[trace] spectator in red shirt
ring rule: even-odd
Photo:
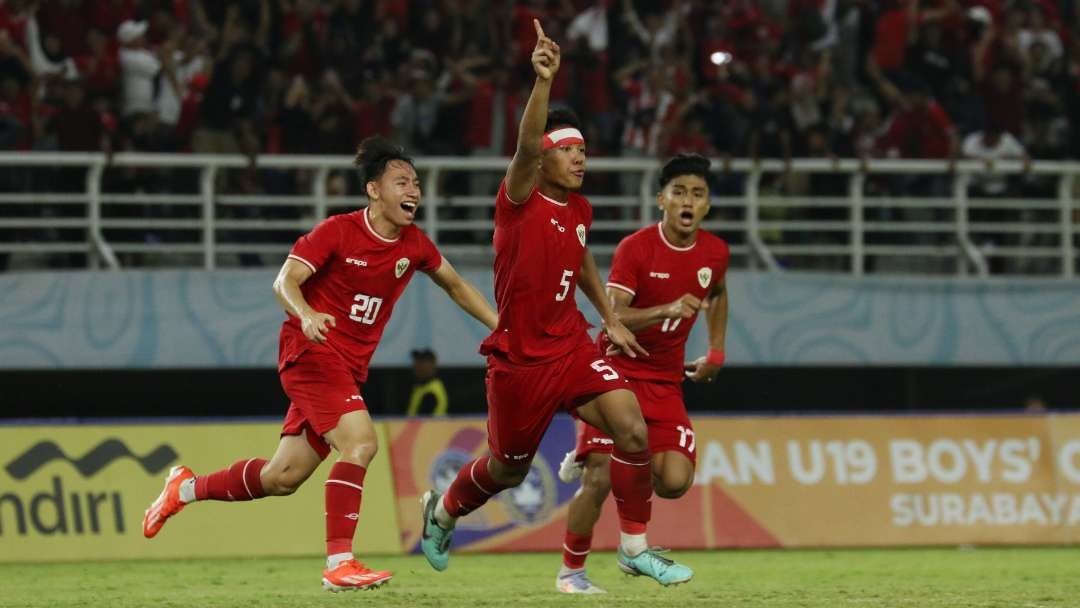
[[[930,95],[929,89],[923,81],[909,80],[905,84],[892,118],[890,126],[885,135],[887,155],[891,157],[933,159],[954,159],[957,148],[957,132],[951,120],[943,108]]]
[[[903,93],[895,100],[896,106],[889,127],[884,136],[884,148],[889,157],[921,159],[939,159],[954,162],[958,148],[958,137],[956,129],[945,110],[930,95],[929,87],[921,80],[908,78],[901,81]],[[899,179],[896,184],[904,193],[934,196],[944,196],[948,194],[950,181],[947,175],[934,174],[925,176],[913,176]]]
[[[664,156],[669,157],[682,153],[695,153],[710,157],[716,156],[717,152],[709,140],[702,116],[696,112],[687,113],[674,127],[673,131],[668,138]]]
[[[889,3],[889,7],[878,17],[875,28],[874,45],[867,60],[885,75],[903,69],[907,47],[918,17],[918,4],[911,0],[899,0]]]
[[[984,105],[984,110],[987,121],[1001,126],[1010,133],[1018,137],[1023,134],[1024,87],[1013,69],[1006,65],[999,65],[993,68],[989,78],[979,83]]]
[[[89,93],[93,96],[112,96],[116,93],[121,73],[119,61],[115,47],[110,45],[110,37],[100,30],[91,27],[86,33],[86,53],[76,57],[75,62],[80,73],[85,80],[85,85]]]

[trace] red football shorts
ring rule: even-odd
[[[629,388],[626,380],[592,342],[584,340],[579,348],[553,361],[530,366],[516,365],[497,355],[489,355],[486,382],[488,405],[488,442],[492,455],[506,464],[515,465],[531,460],[554,416],[559,410],[571,410],[606,392]]]
[[[659,382],[636,380],[629,380],[630,386],[636,395],[648,428],[649,451],[653,454],[666,451],[674,451],[682,453],[696,465],[696,449],[693,429],[685,407],[681,384],[670,382]],[[582,421],[580,425],[576,458],[582,461],[590,452],[609,454],[613,451],[613,439],[602,431]]]
[[[282,385],[291,402],[283,424],[281,436],[304,434],[312,448],[324,459],[330,454],[330,446],[322,436],[336,427],[341,416],[349,412],[366,409],[366,405],[361,395],[361,391],[340,355],[324,345],[314,345],[306,350],[294,361],[288,362],[279,374]]]

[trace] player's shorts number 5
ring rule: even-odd
[[[591,367],[598,372],[603,374],[602,379],[606,381],[615,380],[619,378],[619,374],[602,359],[591,363]]]

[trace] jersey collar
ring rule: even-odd
[[[536,191],[539,196],[545,200],[553,204],[564,207],[568,205],[568,201],[566,202],[560,202],[545,195],[538,189]]]
[[[374,228],[370,222],[369,217],[369,207],[365,207],[363,211],[363,216],[364,224],[367,229],[374,237],[383,242],[388,243],[394,243],[400,241],[400,236],[393,239],[389,239],[379,234]]]
[[[674,245],[668,241],[662,229],[662,221],[657,226],[661,241],[668,247],[673,250],[683,252],[692,250],[696,245],[697,241],[695,238],[695,242],[686,247],[679,247]]]

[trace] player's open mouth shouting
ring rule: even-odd
[[[680,211],[679,216],[679,221],[681,226],[685,227],[689,227],[693,226],[695,220],[695,216],[694,212],[692,208],[685,208]]]

